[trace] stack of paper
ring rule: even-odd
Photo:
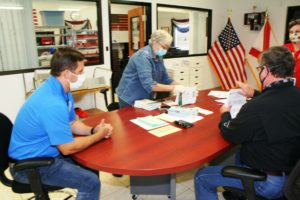
[[[152,116],[148,116],[146,117],[142,117],[131,120],[130,121],[147,130],[149,130],[164,126],[168,125],[170,124],[164,121],[159,119]]]
[[[148,99],[145,99],[141,100],[136,100],[134,104],[134,107],[139,108],[141,108],[149,111],[160,108],[161,104],[160,102],[153,101]]]

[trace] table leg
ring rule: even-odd
[[[176,198],[176,174],[171,174],[170,187],[170,200],[175,200]]]
[[[130,186],[131,194],[134,196],[141,194],[146,194],[163,195],[167,195],[169,196],[171,200],[175,200],[176,198],[176,174],[167,174],[169,175],[149,176],[130,176]]]

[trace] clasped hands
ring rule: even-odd
[[[100,123],[96,126],[95,126],[94,130],[94,134],[100,134],[102,137],[107,138],[111,137],[113,128],[111,125],[112,124],[105,123],[105,121],[103,118]]]

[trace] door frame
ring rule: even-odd
[[[146,43],[148,43],[148,38],[149,40],[152,32],[152,6],[151,8],[152,3],[140,2],[136,1],[136,2],[131,1],[115,0],[108,0],[108,8],[109,14],[108,12],[109,18],[109,26],[110,44],[110,61],[111,65],[110,67],[113,74],[112,63],[113,63],[112,44],[113,46],[112,39],[112,35],[111,16],[111,4],[119,4],[130,5],[143,6],[145,7],[146,23]],[[114,95],[115,88],[111,88],[112,90],[111,94],[112,96],[112,102],[115,102]]]

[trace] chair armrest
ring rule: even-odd
[[[232,166],[227,166],[223,168],[221,174],[226,177],[230,177],[242,179],[252,179],[255,181],[262,181],[266,180],[267,174],[258,170],[244,167]]]
[[[54,161],[54,158],[50,157],[42,157],[40,158],[32,158],[21,160],[16,162],[13,168],[14,168],[15,172],[16,171],[27,169],[30,169],[40,167],[51,165]]]

